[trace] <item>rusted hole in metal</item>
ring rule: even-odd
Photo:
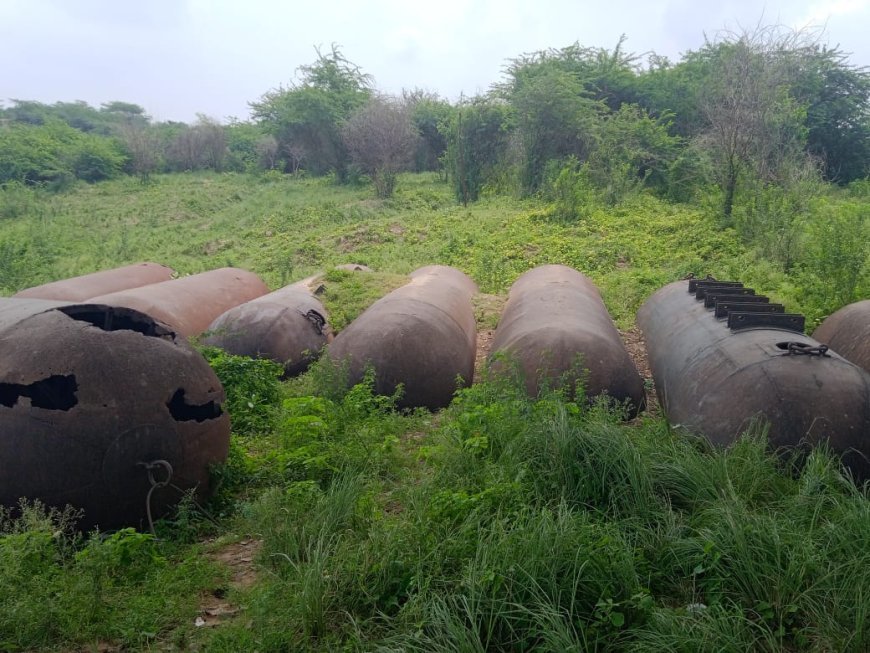
[[[172,417],[177,421],[192,421],[201,422],[220,417],[222,414],[221,406],[213,401],[210,401],[204,404],[188,404],[185,398],[185,389],[179,388],[173,395],[169,402],[166,404]]]
[[[57,308],[72,319],[88,323],[107,332],[126,330],[133,331],[149,337],[170,337],[174,335],[172,331],[144,314],[129,310],[97,305],[75,305]]]
[[[11,408],[15,406],[21,397],[26,397],[30,399],[32,407],[45,409],[67,411],[79,403],[76,394],[78,387],[75,375],[53,375],[47,378],[27,385],[10,383],[0,383],[0,405]]]

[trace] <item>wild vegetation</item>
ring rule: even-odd
[[[227,390],[233,433],[229,460],[214,472],[219,491],[206,507],[188,498],[150,532],[77,533],[73,514],[26,503],[18,517],[0,513],[0,650],[195,650],[556,651],[867,651],[870,643],[870,486],[857,487],[829,453],[819,449],[806,460],[768,453],[761,425],[723,452],[649,414],[627,424],[608,406],[571,401],[555,387],[529,399],[519,379],[480,377],[441,413],[396,410],[396,398],[373,395],[371,379],[348,389],[342,368],[322,362],[301,378],[281,383],[276,365],[202,349]],[[637,308],[654,290],[691,272],[741,279],[807,316],[809,328],[841,305],[870,296],[869,78],[840,52],[773,29],[712,41],[675,64],[654,56],[645,67],[619,43],[613,51],[575,46],[517,57],[490,93],[451,104],[420,90],[389,99],[336,47],[300,69],[298,81],[254,101],[254,123],[153,124],[138,105],[12,102],[0,119],[0,295],[47,281],[141,260],[156,260],[186,274],[231,264],[258,272],[273,288],[320,272],[332,325],[339,330],[421,264],[454,264],[480,285],[479,327],[491,330],[499,315],[484,298],[503,295],[519,274],[543,263],[566,263],[594,279],[620,330],[632,331]],[[357,274],[330,269],[346,261],[368,264],[375,273]]]

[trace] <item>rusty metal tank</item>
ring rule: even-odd
[[[218,317],[208,328],[208,333],[203,342],[208,345],[219,347],[233,354],[270,359],[282,365],[286,376],[295,376],[305,371],[313,360],[317,358],[330,337],[326,311],[322,305],[313,295],[306,284],[300,282],[283,288],[230,309]]]
[[[814,339],[828,344],[830,348],[842,356],[870,373],[870,300],[864,300],[846,306],[837,311],[822,322],[813,334]]]
[[[269,289],[259,277],[251,272],[235,268],[222,268],[143,287],[92,297],[89,302],[130,308],[146,314],[172,327],[176,332],[185,337],[199,335],[207,329],[214,319],[229,309],[268,293]]]
[[[377,301],[337,336],[328,349],[332,360],[349,362],[350,381],[355,384],[362,379],[367,365],[372,364],[376,374],[376,392],[391,395],[399,384],[405,385],[400,405],[406,407],[442,408],[449,404],[457,387],[457,378],[461,377],[463,386],[470,384],[473,376],[476,346],[476,328],[472,299],[477,290],[473,281],[459,270],[443,266],[428,266],[411,273],[411,282]]]
[[[0,505],[14,507],[22,496],[53,506],[71,505],[83,511],[80,528],[142,526],[146,515],[146,498],[152,486],[145,465],[158,464],[151,472],[157,482],[171,483],[152,492],[151,505],[155,519],[177,503],[184,491],[193,490],[200,500],[210,495],[209,467],[227,459],[230,429],[229,417],[223,409],[225,394],[219,381],[202,356],[170,328],[135,310],[92,304],[81,304],[4,297],[0,302]]]
[[[870,375],[803,333],[803,316],[746,310],[752,303],[742,302],[734,289],[704,288],[685,280],[667,285],[649,298],[640,309],[637,320],[643,333],[660,402],[671,424],[705,435],[713,444],[727,447],[759,417],[769,424],[768,438],[771,448],[813,446],[826,441],[859,480],[870,477]],[[732,302],[742,305],[739,311],[724,311],[722,305]],[[710,302],[706,297],[719,293]],[[753,296],[752,289],[742,289]]]
[[[170,280],[175,272],[170,268],[156,263],[144,262],[57,281],[23,290],[16,294],[16,298],[46,299],[76,302],[100,295],[139,287]]]
[[[564,265],[545,265],[526,272],[513,285],[493,340],[491,360],[500,365],[497,354],[504,353],[519,364],[529,395],[536,396],[544,385],[552,387],[561,380],[571,383],[582,378],[587,396],[593,397],[605,394],[627,407],[632,417],[645,405],[643,382],[622,341],[594,284],[578,271]]]

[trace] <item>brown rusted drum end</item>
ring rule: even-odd
[[[649,298],[640,309],[637,320],[646,341],[649,360],[661,405],[670,423],[703,435],[715,445],[729,446],[759,418],[769,424],[767,436],[771,448],[811,447],[826,441],[858,480],[870,478],[870,375],[832,351],[822,356],[790,353],[789,343],[803,343],[791,349],[815,348],[821,345],[817,340],[789,330],[764,327],[733,331],[690,293],[686,280],[666,285]]]
[[[156,263],[144,262],[57,281],[23,290],[16,294],[15,298],[45,299],[67,301],[84,301],[96,296],[139,287],[170,280],[175,272],[170,268]]]
[[[190,489],[202,501],[210,495],[209,467],[227,460],[230,430],[229,417],[222,407],[225,397],[221,384],[202,356],[168,327],[137,311],[94,304],[69,304],[9,298],[0,300],[0,504],[14,508],[23,497],[61,508],[68,504],[84,512],[78,527],[107,529],[126,526],[143,527],[146,519],[146,497],[151,486],[145,464],[163,460],[171,466],[171,485],[154,490],[150,502],[155,519],[167,512]],[[153,471],[156,481],[167,480],[169,469],[162,465]]]
[[[218,317],[209,327],[207,336],[203,340],[204,344],[219,347],[233,354],[270,359],[283,366],[285,376],[290,377],[302,374],[319,355],[329,338],[326,310],[303,284],[293,284],[233,308]]]
[[[846,306],[837,311],[823,321],[813,334],[814,339],[829,346],[832,350],[866,371],[870,372],[870,300],[864,300]]]
[[[572,387],[577,380],[581,381],[588,398],[605,394],[617,402],[627,406],[629,415],[633,417],[646,404],[643,383],[595,286],[588,278],[570,267],[559,265],[545,265],[526,272],[513,285],[494,338],[490,359],[497,371],[503,364],[496,354],[507,354],[507,364],[518,363],[530,396],[537,396],[544,386],[553,387],[562,380]]]
[[[132,308],[169,325],[179,334],[186,337],[198,335],[204,332],[217,317],[231,308],[266,294],[270,291],[263,281],[252,272],[235,268],[222,268],[194,275],[134,289],[94,297],[88,300],[95,303]]]
[[[377,301],[336,337],[329,349],[329,356],[336,361],[348,361],[350,382],[357,383],[362,380],[367,364],[374,366],[376,377],[376,391],[381,394],[392,394],[400,383],[404,385],[404,393],[399,403],[401,407],[426,407],[433,410],[449,405],[456,390],[458,377],[465,386],[472,382],[476,347],[476,328],[472,299],[476,289],[474,282],[460,271],[443,266],[429,266],[413,272],[411,282]]]

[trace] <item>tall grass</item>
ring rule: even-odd
[[[769,453],[763,427],[755,426],[726,451],[669,428],[662,419],[644,418],[626,426],[617,408],[576,402],[554,387],[531,399],[514,373],[493,376],[457,393],[451,406],[438,414],[397,411],[395,398],[374,396],[371,379],[348,389],[346,371],[325,361],[297,380],[279,385],[267,366],[215,355],[228,390],[236,429],[229,462],[217,471],[221,486],[209,530],[181,514],[158,525],[159,543],[137,533],[73,536],[58,516],[28,510],[21,519],[4,518],[0,527],[0,650],[70,648],[110,641],[136,651],[172,646],[214,651],[359,650],[406,651],[865,651],[870,649],[870,488],[856,486],[829,452],[819,449],[802,459]],[[801,299],[794,279],[751,263],[734,233],[717,230],[701,212],[641,195],[611,210],[591,210],[581,223],[553,222],[541,201],[491,197],[465,209],[454,205],[445,186],[426,176],[409,176],[390,201],[371,201],[367,189],[327,186],[316,180],[270,179],[256,185],[240,175],[197,174],[160,177],[150,186],[126,179],[75,189],[34,212],[30,203],[0,223],[0,285],[5,294],[27,285],[137,260],[156,259],[187,273],[229,264],[255,269],[274,287],[351,260],[380,270],[371,275],[328,272],[323,297],[337,325],[345,324],[419,265],[446,262],[470,272],[486,292],[503,293],[518,274],[540,263],[568,263],[594,278],[621,328],[631,327],[638,304],[657,287],[690,271],[727,275],[745,272],[760,289]],[[208,531],[262,540],[253,586],[228,590],[225,599],[243,608],[237,618],[211,630],[193,628],[199,598],[227,582],[202,556],[197,541]]]

